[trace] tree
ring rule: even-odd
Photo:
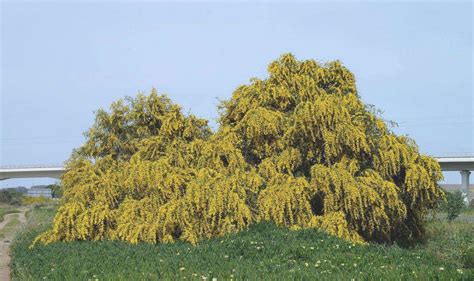
[[[354,76],[338,61],[322,65],[312,60],[299,61],[289,54],[270,64],[268,79],[252,79],[250,84],[238,87],[230,99],[220,105],[220,128],[212,134],[206,121],[192,116],[186,116],[165,96],[159,96],[154,89],[149,97],[141,95],[114,103],[110,112],[98,111],[95,124],[88,132],[86,144],[75,152],[63,177],[64,203],[59,209],[52,229],[36,239],[46,243],[56,241],[118,239],[133,242],[167,242],[182,240],[197,243],[200,239],[213,237],[240,230],[255,222],[268,220],[293,229],[313,227],[356,242],[374,241],[378,242],[413,241],[423,236],[423,223],[428,209],[434,207],[443,195],[436,182],[442,178],[439,166],[434,159],[420,154],[414,141],[404,136],[396,136],[370,106],[364,105],[357,92]]]
[[[452,221],[456,219],[461,213],[461,212],[465,205],[464,204],[464,196],[461,191],[456,191],[454,192],[445,192],[446,196],[446,201],[442,202],[441,209],[447,213],[447,217],[448,221]]]

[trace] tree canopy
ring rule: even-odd
[[[279,225],[292,228],[316,228],[355,242],[389,242],[414,240],[423,236],[423,223],[428,209],[433,207],[443,195],[437,183],[442,177],[439,166],[433,158],[420,154],[414,140],[394,134],[372,107],[364,104],[357,93],[354,75],[338,61],[320,64],[313,60],[298,61],[290,53],[269,64],[267,79],[251,79],[250,83],[237,88],[230,99],[221,103],[218,131],[212,133],[206,120],[183,114],[181,108],[164,95],[159,95],[155,89],[147,96],[142,94],[113,103],[109,111],[98,110],[94,124],[86,134],[87,142],[73,153],[62,181],[64,195],[52,228],[36,239],[41,242],[114,239],[136,242],[166,243],[181,240],[196,243],[200,240],[241,230],[255,222],[270,220]]]

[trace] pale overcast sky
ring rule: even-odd
[[[341,2],[259,3],[189,2],[169,3],[148,1],[143,3],[93,1],[69,3],[2,1],[1,6],[1,82],[0,165],[60,163],[68,158],[72,150],[83,142],[82,134],[93,122],[95,109],[107,107],[114,100],[156,87],[158,91],[167,93],[173,100],[198,116],[216,120],[218,99],[228,99],[235,88],[253,77],[266,77],[266,66],[283,53],[291,52],[299,59],[315,59],[321,62],[339,59],[356,75],[359,92],[365,102],[373,104],[385,112],[384,117],[400,124],[397,132],[407,134],[416,140],[422,152],[437,155],[474,152],[474,131],[472,68],[473,63],[472,24],[473,7],[471,2]],[[11,180],[0,182],[0,187],[44,183],[48,181],[38,179],[29,181]],[[447,175],[450,182],[460,182],[459,175]]]

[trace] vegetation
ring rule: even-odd
[[[36,204],[47,203],[53,201],[49,198],[43,197],[39,197],[23,196],[21,200],[21,204],[26,206]]]
[[[464,250],[463,253],[463,263],[465,268],[474,269],[474,246],[471,245],[471,246]]]
[[[1,203],[12,206],[26,206],[39,203],[44,203],[49,202],[52,200],[51,199],[44,197],[33,197],[25,195],[25,194],[12,189],[4,189],[0,190],[0,203]]]
[[[32,228],[18,237],[12,247],[12,258],[11,267],[13,280],[159,280],[196,279],[272,280],[300,279],[305,280],[323,279],[328,280],[413,280],[472,280],[474,276],[474,269],[465,266],[465,249],[474,244],[474,224],[441,220],[430,222],[427,227],[427,242],[409,250],[395,246],[387,246],[374,244],[364,245],[357,245],[313,229],[306,229],[295,231],[277,227],[272,223],[264,222],[252,225],[246,230],[214,239],[201,241],[196,247],[184,242],[151,245],[146,243],[131,244],[119,241],[76,241],[68,243],[54,243],[47,246],[39,245],[30,250],[29,247],[36,235],[46,227],[45,223],[51,222],[56,207],[46,205],[35,207],[27,213],[28,223]]]
[[[15,207],[6,205],[0,205],[0,222],[3,222],[4,220],[4,216],[7,214],[13,213],[17,213],[19,212]]]
[[[37,238],[41,242],[112,239],[132,242],[166,243],[181,240],[195,244],[200,240],[243,230],[253,223],[269,220],[292,229],[317,228],[357,243],[369,241],[407,243],[422,238],[427,210],[435,206],[443,194],[436,183],[443,176],[435,159],[420,154],[413,140],[394,134],[372,108],[363,104],[358,95],[353,74],[338,62],[321,65],[312,60],[298,61],[291,55],[285,55],[268,66],[269,76],[266,80],[252,79],[249,85],[240,86],[228,101],[221,102],[220,129],[212,134],[205,120],[186,114],[165,96],[153,90],[149,96],[141,95],[112,103],[110,111],[98,110],[94,124],[87,133],[86,143],[74,152],[68,164],[68,172],[63,176],[64,204],[59,208],[52,228]]]
[[[21,205],[21,201],[24,195],[21,193],[14,190],[8,189],[1,189],[0,192],[0,203],[12,205],[17,206]]]
[[[457,218],[460,214],[462,209],[465,208],[463,192],[457,191],[453,192],[446,192],[446,200],[442,203],[441,208],[441,210],[447,213],[447,218],[450,222],[451,221]]]
[[[51,189],[52,197],[55,198],[61,198],[63,194],[63,191],[60,184],[58,183],[54,183],[56,184],[51,184],[45,187]]]
[[[12,218],[5,224],[1,230],[0,228],[0,238],[4,238],[10,236],[16,232],[17,228],[20,223],[20,221],[18,217],[19,216],[18,214],[14,214]]]
[[[39,229],[43,229],[47,226],[51,226],[51,221],[57,210],[57,202],[49,202],[47,203],[42,203],[33,205],[29,209],[25,214],[26,220],[25,231],[36,231]]]

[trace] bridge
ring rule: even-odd
[[[61,175],[67,170],[61,165],[52,165],[48,166],[20,166],[0,167],[0,181],[13,178],[51,178],[60,179]],[[434,157],[439,163],[442,171],[458,171],[461,173],[462,185],[462,191],[465,195],[468,203],[474,198],[474,194],[469,189],[469,179],[471,171],[474,171],[474,155],[472,156],[460,156]]]
[[[59,179],[66,170],[62,165],[39,165],[37,166],[4,166],[0,167],[0,181],[13,178],[50,178]]]
[[[461,187],[462,191],[466,198],[466,203],[469,204],[474,198],[474,194],[470,190],[469,178],[472,170],[474,172],[474,156],[462,156],[454,157],[435,157],[441,167],[442,171],[460,171],[461,177]]]

